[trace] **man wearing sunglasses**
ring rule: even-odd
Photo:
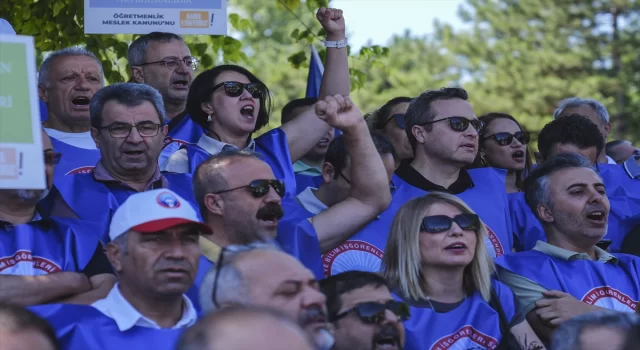
[[[327,298],[327,305],[329,317],[335,328],[335,345],[334,350],[374,350],[378,349],[395,350],[403,349],[405,339],[403,322],[409,318],[409,307],[406,303],[394,300],[385,279],[376,273],[357,271],[349,271],[332,276],[320,281],[320,288]]]
[[[153,32],[141,36],[132,42],[128,50],[128,59],[131,70],[132,82],[147,84],[159,91],[162,96],[166,112],[166,123],[168,130],[164,140],[164,148],[158,160],[162,170],[170,155],[179,149],[181,145],[188,143],[196,143],[204,132],[200,126],[193,122],[186,111],[186,105],[188,92],[192,82],[194,71],[198,68],[199,60],[192,56],[182,37],[176,34],[164,32]]]
[[[134,193],[163,188],[169,188],[192,201],[191,176],[184,174],[164,174],[159,171],[158,159],[167,130],[165,124],[166,116],[161,95],[153,88],[145,84],[120,83],[108,86],[98,91],[91,102],[91,130],[93,138],[101,153],[101,158],[91,172],[83,174],[75,174],[61,179],[57,185],[59,192],[72,209],[81,219],[94,221],[106,229],[111,217],[118,206]],[[109,236],[103,231],[95,233],[105,242],[109,242]]]
[[[32,305],[56,302],[82,304],[89,304],[106,295],[116,279],[97,237],[86,233],[100,229],[88,223],[71,218],[53,217],[37,203],[53,188],[54,165],[60,160],[61,154],[55,152],[49,137],[43,130],[42,135],[46,182],[47,187],[43,190],[24,189],[12,190],[0,190],[0,258],[0,302],[24,305]],[[58,207],[65,204],[58,202]]]

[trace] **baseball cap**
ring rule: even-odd
[[[9,22],[4,19],[0,18],[0,35],[16,35],[16,33],[15,31]]]
[[[210,233],[211,229],[201,222],[196,211],[189,202],[171,190],[165,189],[161,189],[133,194],[127,198],[123,204],[117,208],[111,220],[109,231],[109,238],[113,240],[131,230],[143,233],[149,233],[161,231],[178,225],[189,224],[193,224],[197,226],[205,232]]]

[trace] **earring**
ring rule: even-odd
[[[480,161],[483,166],[486,166],[487,164],[487,162],[485,158],[484,154],[480,154]]]
[[[207,122],[210,123],[212,121],[212,117],[210,113],[207,118]]]

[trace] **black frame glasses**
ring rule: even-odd
[[[141,137],[153,137],[158,135],[161,128],[163,124],[158,124],[150,122],[144,122],[134,125],[123,123],[114,123],[106,126],[102,126],[97,129],[102,130],[107,129],[111,137],[116,138],[128,138],[131,133],[132,129],[135,128]]]
[[[394,114],[389,117],[383,122],[382,127],[386,126],[392,119],[395,119],[396,126],[401,129],[405,130],[405,114]]]
[[[385,303],[367,302],[359,304],[354,307],[337,314],[330,322],[335,322],[347,316],[352,313],[355,313],[363,323],[370,324],[378,324],[385,319],[385,314],[386,310],[389,310],[397,316],[399,321],[404,322],[410,318],[410,308],[407,303],[399,301],[392,300]]]
[[[512,144],[514,139],[518,140],[522,145],[527,145],[530,140],[530,133],[523,131],[519,131],[513,134],[506,132],[499,132],[491,135],[484,138],[484,140],[492,139],[495,140],[498,145],[503,146],[508,146]]]
[[[278,246],[276,242],[264,241],[256,242],[246,245],[229,245],[225,247],[221,250],[216,263],[214,267],[215,269],[215,277],[213,282],[211,299],[212,297],[212,302],[216,309],[219,309],[220,307],[217,300],[217,292],[219,280],[220,272],[222,268],[225,258],[225,256],[248,251],[256,249],[278,249]]]
[[[441,233],[450,230],[454,222],[463,230],[468,230],[475,231],[479,229],[481,222],[477,214],[463,213],[452,218],[445,215],[438,215],[423,217],[420,228],[422,232],[435,233]]]
[[[260,198],[265,196],[269,193],[269,189],[273,188],[275,191],[281,198],[284,197],[286,191],[285,182],[279,180],[258,179],[253,181],[248,185],[242,186],[220,191],[213,193],[214,194],[221,194],[245,188],[249,189],[249,192],[256,198]]]
[[[454,131],[459,132],[463,132],[467,130],[470,124],[476,130],[479,135],[483,135],[485,124],[486,123],[478,119],[473,119],[471,120],[464,117],[454,116],[450,117],[444,118],[425,123],[422,125],[428,125],[443,121],[448,121],[450,128]]]
[[[154,64],[164,64],[166,68],[170,70],[174,70],[179,67],[181,62],[185,64],[189,68],[193,71],[197,69],[199,62],[198,58],[193,57],[189,57],[179,58],[173,57],[175,58],[166,58],[162,60],[151,62],[144,63],[137,66],[142,66]]]
[[[59,164],[61,157],[62,157],[62,153],[55,152],[51,151],[45,151],[44,154],[44,164],[47,165],[54,165]]]
[[[230,97],[239,97],[246,90],[250,93],[253,98],[258,99],[262,98],[264,94],[264,86],[259,83],[243,83],[235,81],[226,81],[218,84],[211,88],[212,93],[219,88],[224,86],[225,93]]]

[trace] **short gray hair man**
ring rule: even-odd
[[[39,70],[38,77],[38,84],[42,85],[47,86],[49,85],[48,76],[49,71],[54,61],[58,58],[63,57],[82,56],[86,56],[94,59],[98,64],[100,68],[102,83],[104,86],[104,71],[100,60],[96,57],[94,53],[81,46],[74,46],[55,51],[47,56],[41,65]]]
[[[624,346],[627,332],[640,324],[640,317],[632,313],[604,312],[599,312],[578,316],[564,323],[553,333],[551,350],[594,350],[598,349],[616,350],[620,349]]]
[[[159,115],[161,124],[164,125],[166,118],[166,114],[162,97],[158,91],[152,87],[146,84],[124,83],[116,83],[99,90],[93,97],[90,104],[90,116],[91,126],[99,130],[102,125],[102,112],[106,103],[113,100],[130,107],[137,106],[148,100],[152,103]]]

